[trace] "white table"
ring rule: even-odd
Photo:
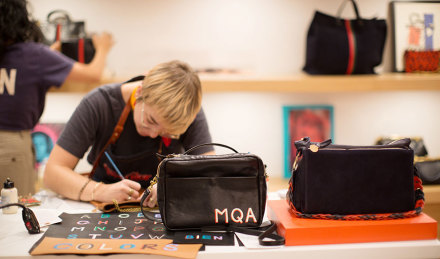
[[[205,251],[199,252],[198,258],[222,259],[245,258],[259,259],[300,258],[372,258],[376,259],[381,258],[440,258],[440,241],[436,239],[434,240],[408,241],[394,242],[361,243],[353,244],[296,246],[265,249],[248,249],[243,247],[207,246]],[[28,252],[32,246],[44,233],[32,235],[28,234],[21,217],[21,208],[17,214],[4,214],[0,213],[0,258],[31,258]],[[63,212],[72,213],[78,213],[91,212],[94,208],[90,204],[61,199],[50,193],[41,192],[42,205],[30,208],[37,214],[41,212],[52,212],[57,215]],[[146,255],[140,254],[123,254],[119,255],[110,255],[114,258],[145,258]],[[86,257],[81,257],[73,255],[65,255],[57,258],[85,258],[89,259],[94,258],[107,258],[102,256],[90,255]],[[55,258],[55,255],[47,255],[45,256],[39,256],[36,258]],[[165,258],[162,256],[148,255],[148,258]],[[277,195],[273,194],[268,197],[275,200]],[[42,228],[43,231],[48,228]]]

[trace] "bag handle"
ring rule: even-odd
[[[346,4],[346,2],[350,1],[352,4],[354,11],[355,11],[356,19],[359,25],[362,25],[362,22],[360,14],[358,9],[357,4],[355,1],[356,0],[344,0],[339,7],[337,13],[336,18],[337,16],[337,21],[341,22],[341,15],[344,8]]]
[[[69,15],[66,11],[62,10],[58,9],[60,10],[55,10],[50,12],[47,16],[47,22],[51,24],[56,24],[57,17],[52,20],[51,21],[51,16],[55,15],[56,14],[60,14],[61,17],[66,20],[67,24],[70,24],[71,22],[70,16]]]
[[[185,155],[195,150],[196,149],[197,149],[204,146],[219,146],[230,149],[231,150],[236,153],[238,153],[238,151],[237,151],[231,147],[230,146],[218,143],[207,143],[203,144],[197,145],[189,149],[182,154]]]

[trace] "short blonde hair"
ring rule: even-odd
[[[189,65],[183,62],[176,60],[159,64],[149,71],[144,80],[142,86],[141,99],[148,105],[154,108],[158,114],[164,119],[166,123],[170,134],[183,134],[195,118],[201,107],[202,93],[200,80],[198,76]]]

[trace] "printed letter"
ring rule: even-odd
[[[101,236],[101,234],[100,234],[89,234],[89,236],[93,237],[90,239],[97,239],[95,238]]]
[[[142,233],[136,236],[132,234],[130,235],[133,239],[137,239],[145,234]]]
[[[15,84],[17,69],[11,69],[10,72],[10,76],[9,78],[5,68],[1,68],[0,71],[0,94],[3,94],[4,92],[4,88],[6,88],[8,92],[11,96],[15,95]]]
[[[161,239],[166,235],[158,236],[152,236],[150,233],[149,235],[150,239]]]
[[[139,230],[145,229],[145,228],[140,226],[138,227],[135,226],[133,230],[133,232],[135,232]]]
[[[252,208],[249,208],[247,213],[246,222],[247,223],[249,222],[249,218],[252,218],[254,223],[257,223],[257,220],[253,212]]]
[[[149,249],[156,250],[157,244],[143,244],[145,245],[141,248],[144,249]]]
[[[231,213],[231,219],[236,223],[243,223],[242,219],[243,219],[244,216],[242,210],[238,208],[235,208]],[[234,214],[235,212],[239,212],[240,216],[236,218],[234,218]]]
[[[124,244],[120,246],[120,249],[131,249],[135,247],[135,245],[133,244]]]
[[[98,229],[102,231],[105,231],[106,229],[106,227],[101,227],[95,226],[94,231],[97,231]]]
[[[112,250],[112,248],[109,248],[111,247],[106,248],[106,244],[104,242],[99,249],[100,250]]]
[[[63,243],[59,244],[56,244],[54,247],[54,249],[67,249],[71,248],[72,244],[70,243]]]
[[[85,243],[83,244],[78,244],[76,248],[78,250],[88,250],[93,248],[94,246],[94,245],[89,243]]]
[[[228,212],[226,207],[223,211],[221,211],[217,209],[215,209],[215,223],[219,223],[218,216],[218,214],[223,215],[225,215],[225,223],[228,223]]]
[[[176,244],[168,244],[164,246],[163,250],[168,251],[176,251],[178,249],[178,245]]]
[[[86,228],[84,227],[74,227],[71,229],[71,233],[72,232],[79,229],[81,231],[82,231]]]

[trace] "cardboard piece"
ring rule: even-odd
[[[294,215],[290,213],[290,209],[286,200],[268,200],[268,215],[269,219],[274,220],[277,224],[279,234],[285,237],[286,242],[285,246],[306,245],[337,244],[346,243],[378,242],[416,240],[423,240],[436,239],[437,235],[437,221],[423,213],[417,217],[392,220],[362,221],[351,221],[311,219],[298,218]]]
[[[141,239],[137,240],[131,239],[68,239],[60,238],[45,237],[30,251],[30,255],[56,254],[115,254],[119,253],[126,254],[151,254],[169,256],[181,258],[196,258],[199,250],[202,245],[200,244],[184,244],[180,245],[176,244],[171,244],[172,240],[162,239]]]

